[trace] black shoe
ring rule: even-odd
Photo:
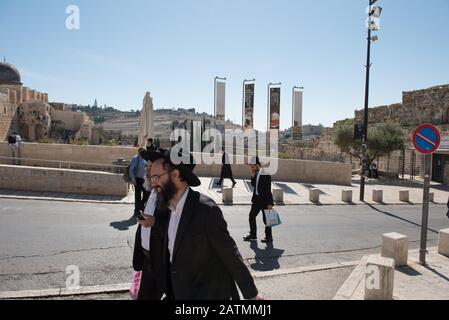
[[[260,241],[263,243],[272,243],[273,241],[273,239],[272,238],[266,239],[268,238],[265,238]]]
[[[250,235],[243,237],[243,240],[246,241],[253,241],[257,240],[257,237]]]
[[[235,181],[232,185],[233,189],[237,183]]]

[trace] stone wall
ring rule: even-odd
[[[22,158],[94,163],[108,165],[110,165],[119,158],[129,160],[136,155],[137,149],[132,147],[89,146],[28,143],[22,143]],[[278,159],[278,172],[273,176],[273,180],[284,181],[303,182],[324,183],[346,185],[350,185],[352,173],[350,164],[329,162],[297,160],[290,160]],[[217,164],[210,165],[202,164],[198,164],[194,171],[200,176],[215,177],[219,177],[220,173],[221,165]],[[249,178],[249,170],[248,165],[242,164],[236,164],[232,166],[234,177],[239,178]],[[6,157],[10,157],[10,151],[6,142],[0,142],[0,156]],[[216,163],[221,163],[221,157],[219,154],[216,159]],[[201,160],[201,155],[196,153],[194,156]],[[35,161],[35,165],[42,165],[42,162]],[[32,165],[32,162],[27,162],[26,165]],[[76,168],[76,165],[71,165],[71,168]],[[240,163],[244,161],[240,157]],[[79,166],[79,168],[85,168],[85,166]]]
[[[46,191],[82,194],[127,196],[127,185],[122,179],[122,175],[103,172],[84,171],[63,169],[32,167],[5,165],[0,165],[0,188],[12,190]]]
[[[369,108],[368,123],[379,123],[387,121],[393,121],[405,126],[415,126],[422,123],[443,124],[449,123],[449,85],[443,85],[421,90],[403,92],[402,103],[392,104],[392,105]],[[355,120],[359,123],[363,123],[363,110],[355,110]]]

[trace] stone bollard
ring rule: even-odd
[[[439,231],[438,246],[438,253],[443,255],[447,257],[449,257],[449,228],[445,229],[443,229]]]
[[[409,202],[409,191],[407,190],[400,190],[399,193],[399,200],[403,202]]]
[[[228,205],[232,205],[233,203],[233,188],[229,187],[223,187],[222,190],[223,204]]]
[[[371,255],[368,259],[365,270],[365,283],[364,300],[392,300],[393,298],[395,263],[393,259],[390,258],[380,257],[376,255]]]
[[[433,192],[429,192],[429,202],[434,202],[434,193]]]
[[[309,190],[309,200],[314,203],[319,203],[320,190],[316,188],[312,188],[310,189]]]
[[[386,233],[382,235],[382,241],[383,239],[382,245],[381,256],[383,257],[390,258],[394,259],[396,267],[407,265],[408,255],[408,240],[407,236],[394,232],[390,233]]]
[[[342,190],[342,199],[340,199],[344,202],[351,203],[352,201],[352,190]]]
[[[373,194],[372,197],[374,202],[377,202],[382,203],[383,201],[383,190],[373,190]]]
[[[273,190],[273,198],[274,202],[280,204],[284,203],[283,196],[283,190],[280,188],[276,188],[274,189]]]

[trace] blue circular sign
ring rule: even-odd
[[[414,132],[412,141],[416,149],[420,152],[425,154],[429,154],[435,152],[438,148],[440,144],[440,139],[441,141],[439,130],[434,126],[430,124],[424,124],[417,127]]]

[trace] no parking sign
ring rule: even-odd
[[[412,140],[413,144],[417,151],[424,154],[430,154],[436,151],[440,145],[441,139],[439,131],[434,125],[428,124],[422,124],[415,129]]]

